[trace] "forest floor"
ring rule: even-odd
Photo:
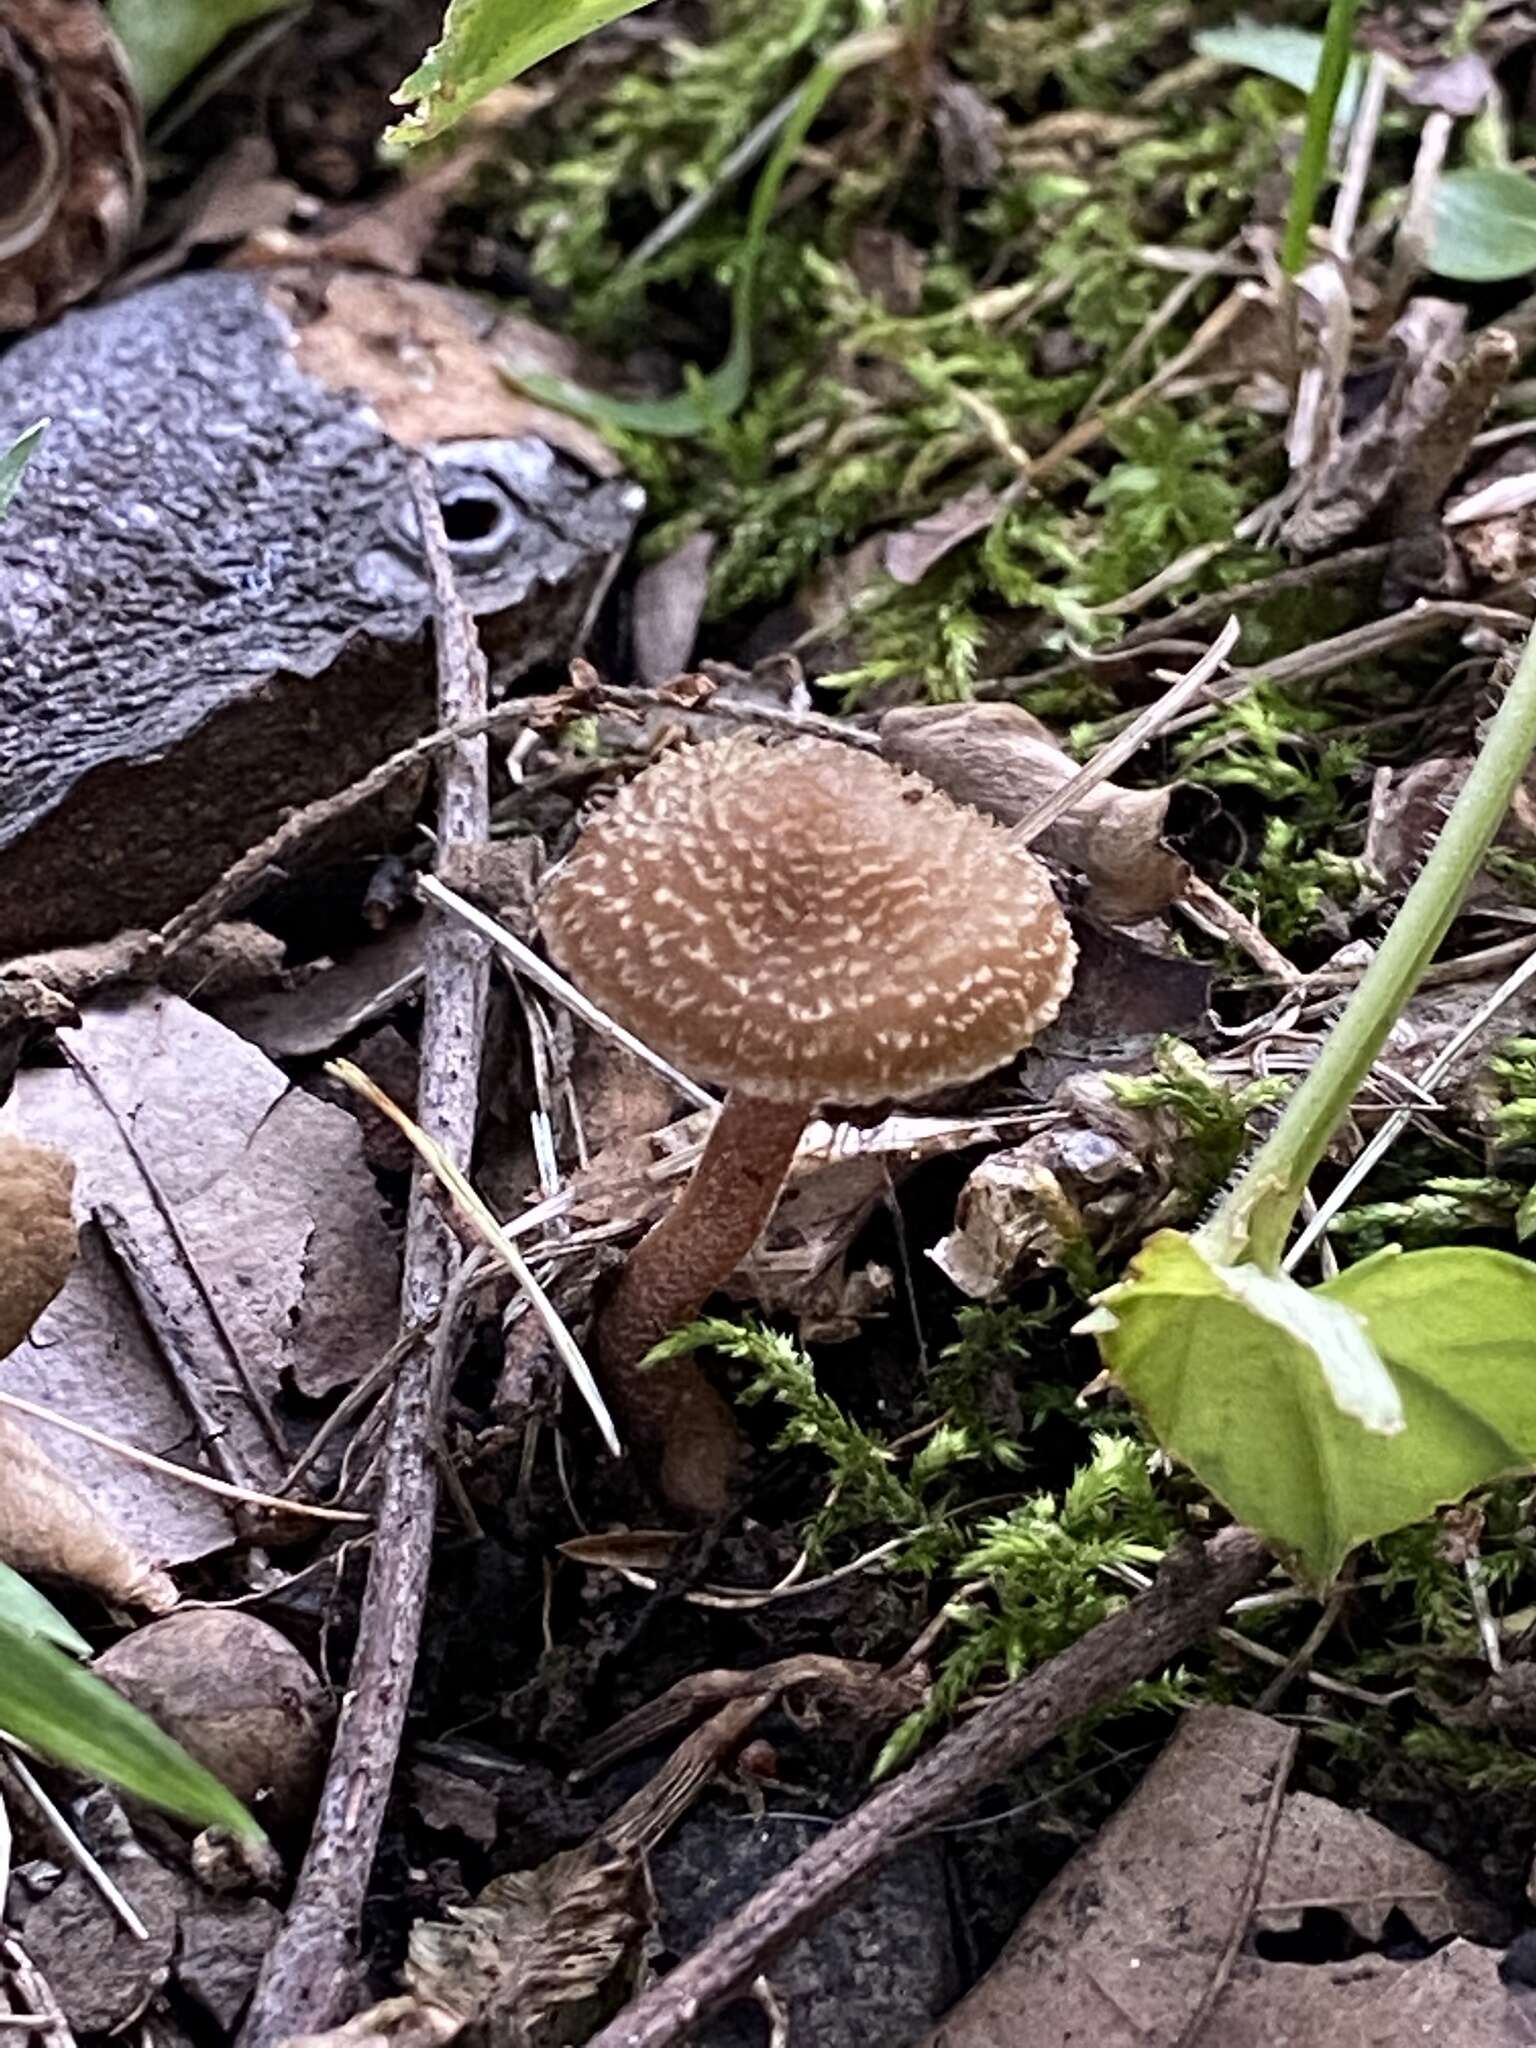
[[[1228,1603],[1158,1567],[1228,1519],[1194,1477],[1157,1453],[1078,1326],[1151,1232],[1202,1218],[1319,1047],[1436,840],[1525,635],[1536,556],[1536,302],[1432,196],[1438,166],[1507,168],[1536,144],[1536,12],[1506,4],[1367,8],[1326,203],[1299,283],[1279,258],[1325,6],[1186,0],[941,1],[894,25],[860,0],[657,0],[541,65],[402,170],[375,147],[433,10],[316,2],[150,129],[148,225],[112,296],[0,354],[0,446],[66,388],[0,534],[19,619],[59,501],[81,505],[77,596],[97,622],[47,658],[176,698],[253,677],[207,748],[168,713],[109,770],[84,745],[82,813],[46,789],[0,852],[0,1125],[73,1157],[83,1249],[64,1293],[0,1368],[0,1390],[224,1481],[222,1498],[43,1427],[75,1484],[180,1586],[185,1611],[130,1634],[85,1596],[57,1595],[95,1650],[199,1622],[133,1695],[255,1792],[298,1745],[259,1816],[296,1866],[341,1699],[354,1776],[328,1782],[306,1879],[202,1903],[171,1829],[78,1799],[65,1825],[109,1867],[148,1938],[78,1872],[9,1774],[13,2010],[51,1989],[57,2029],[203,2047],[234,2037],[264,1953],[247,2048],[329,2028],[408,1978],[413,2000],[347,2038],[520,2041],[1045,2044],[1109,1996],[1157,2041],[1273,2042],[1522,2039],[1495,1968],[1532,1910],[1536,1536],[1528,1474],[1358,1552],[1326,1599],[1255,1563]],[[1111,772],[1038,835],[1081,948],[1063,1013],[1012,1067],[964,1090],[813,1125],[768,1235],[698,1334],[751,1446],[733,1508],[701,1530],[661,1511],[564,1378],[561,1356],[704,1132],[697,1106],[547,993],[413,885],[435,872],[527,943],[540,875],[664,744],[741,729],[850,737],[1014,825],[1120,738]],[[1536,1208],[1536,787],[1527,786],[1312,1190],[1329,1211],[1298,1270],[1324,1279],[1387,1245],[1523,1248]],[[378,468],[408,510],[408,449],[504,445],[535,431],[565,465],[536,484],[544,597],[508,596],[504,457],[446,491],[432,585],[400,580]],[[222,523],[184,596],[118,628],[117,533],[187,506]],[[415,1153],[338,1058],[458,1153],[548,1292],[544,1318],[457,1204],[411,1193]],[[135,356],[135,305],[237,277],[299,329],[307,405],[262,385],[255,304],[159,299],[153,356]],[[859,1882],[779,1958],[794,1892],[763,1887],[862,1809]],[[710,1982],[711,2021],[612,2015],[738,1910],[749,1932]],[[330,381],[368,392],[384,457],[348,446],[346,483],[289,499],[279,469],[335,434]],[[489,663],[494,728],[363,791],[361,777],[477,706],[476,628]],[[971,1778],[957,1748],[1029,1675],[1041,1730]],[[131,403],[104,473],[77,396],[117,362]],[[211,446],[225,361],[238,450],[211,481],[151,440]],[[1155,1586],[1176,1608],[1160,1655],[1105,1632]],[[300,1651],[321,1683],[301,1714],[291,1673],[233,1621],[254,1614]],[[330,712],[278,710],[297,669],[335,684]],[[1357,1179],[1349,1162],[1398,1110],[1392,1146]],[[342,1984],[352,1902],[361,1912],[362,1977]],[[138,817],[178,816],[169,853]]]

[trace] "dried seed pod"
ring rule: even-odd
[[[8,0],[0,27],[0,132],[7,148],[0,190],[0,331],[22,331],[41,324],[97,287],[121,266],[140,218],[144,192],[141,111],[126,59],[97,0]]]
[[[176,1589],[168,1577],[136,1553],[123,1534],[93,1507],[21,1424],[0,1413],[0,1558],[19,1570],[67,1577],[89,1586],[111,1602],[162,1611],[176,1603]],[[76,1232],[71,1208],[74,1168],[59,1152],[0,1132],[0,1358],[20,1343],[66,1281],[76,1253]]]
[[[257,1618],[235,1610],[186,1609],[137,1631],[97,1658],[94,1669],[128,1699],[149,1714],[273,1830],[283,1833],[299,1830],[310,1817],[324,1767],[331,1710],[329,1694],[307,1661],[281,1633]]]

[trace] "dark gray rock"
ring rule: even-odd
[[[956,1996],[961,1984],[953,1950],[942,1847],[931,1839],[910,1844],[813,1932],[774,1961],[767,1974],[788,2015],[790,2041],[811,2048],[905,2048],[923,2036]],[[651,1854],[651,1875],[660,1907],[660,1938],[678,1959],[694,1951],[708,1934],[825,1832],[817,1824],[771,1815],[756,1822],[713,1803],[695,1810],[674,1835]],[[696,2048],[758,2048],[765,2037],[763,2018],[755,2006],[737,2004],[697,2032]]]
[[[211,273],[186,277],[66,318],[0,358],[0,448],[40,415],[53,419],[0,532],[0,956],[161,922],[270,831],[287,809],[342,787],[432,724],[430,601],[410,509],[406,454],[353,397],[333,391],[295,365],[289,326],[256,278]],[[602,578],[630,535],[642,494],[627,482],[598,482],[540,441],[448,443],[433,454],[462,591],[479,619],[497,687],[573,651]]]

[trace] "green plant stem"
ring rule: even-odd
[[[1424,867],[1312,1069],[1287,1106],[1274,1131],[1197,1237],[1207,1254],[1226,1264],[1250,1260],[1275,1273],[1305,1189],[1331,1138],[1448,929],[1497,832],[1536,743],[1536,636],[1533,632],[1465,784]]]
[[[1326,174],[1333,126],[1349,62],[1359,0],[1331,0],[1317,75],[1309,95],[1303,140],[1294,178],[1282,252],[1283,267],[1290,275],[1297,275],[1306,262],[1310,231]]]

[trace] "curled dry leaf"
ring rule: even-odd
[[[1297,500],[1282,529],[1286,543],[1308,557],[1380,527],[1399,541],[1432,527],[1437,506],[1466,462],[1474,438],[1519,355],[1514,339],[1502,329],[1487,327],[1468,339],[1464,306],[1422,295],[1411,303],[1387,337],[1393,375],[1385,397],[1358,420],[1347,424],[1347,378],[1340,379],[1329,404],[1321,408],[1319,439]]]
[[[1067,1264],[1074,1253],[1091,1257],[1133,1245],[1155,1230],[1189,1217],[1209,1170],[1173,1108],[1138,1108],[1121,1100],[1104,1074],[1082,1073],[1063,1082],[1052,1097],[1053,1124],[1019,1144],[994,1152],[974,1169],[957,1198],[956,1225],[928,1254],[956,1287],[977,1300],[996,1299],[1026,1276]]]
[[[484,2024],[490,2037],[512,2042],[571,2043],[582,2041],[627,1997],[649,1915],[642,1866],[634,1855],[606,1855],[589,1845],[556,1856],[534,1870],[513,1872],[492,1881],[471,1906],[458,1909],[453,1922],[420,1924],[412,1933],[405,1977],[423,2005],[454,2014],[463,2025]]]
[[[113,1603],[163,1612],[175,1604],[178,1593],[168,1576],[136,1553],[127,1540],[72,1484],[22,1426],[8,1416],[0,1414],[0,1557],[23,1573],[64,1576],[88,1586]]]
[[[15,1348],[63,1285],[76,1255],[77,1238],[71,1203],[75,1172],[70,1161],[58,1151],[0,1133],[0,1358]]]
[[[137,225],[145,191],[140,108],[122,51],[97,0],[8,0],[0,30],[0,102],[5,108],[5,188],[0,200],[0,331],[21,331],[41,324],[94,289],[121,265]]]
[[[137,1555],[119,1532],[89,1504],[21,1425],[0,1412],[0,1557],[18,1570],[70,1577],[95,1589],[109,1600],[159,1610],[174,1604],[177,1592],[167,1577]],[[75,1169],[62,1153],[0,1133],[0,1357],[15,1349],[63,1286],[75,1258],[77,1239],[71,1205]]]
[[[901,707],[886,714],[879,727],[883,752],[897,766],[918,772],[957,798],[1013,826],[1071,779],[1078,769],[1039,722],[1017,705],[973,704]],[[1129,789],[1106,781],[1091,788],[1038,840],[1038,850],[1083,873],[1091,887],[1085,908],[1112,924],[1134,924],[1163,910],[1185,891],[1190,868],[1164,841],[1174,789]]]

